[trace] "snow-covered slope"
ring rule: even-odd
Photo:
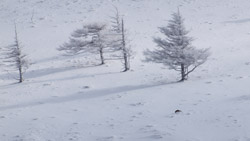
[[[32,63],[31,67],[25,74],[25,82],[21,84],[16,84],[14,78],[17,73],[8,71],[5,67],[1,66],[0,79],[0,141],[66,141],[70,140],[83,141],[115,141],[119,140],[130,141],[150,141],[154,140],[171,141],[250,141],[250,116],[249,112],[250,94],[250,59],[249,55],[250,37],[250,0],[244,0],[114,0],[0,0],[0,47],[6,46],[13,43],[14,33],[14,21],[16,22],[20,40]],[[126,73],[120,73],[122,67],[119,61],[108,61],[106,65],[100,66],[93,66],[99,60],[91,60],[82,56],[70,57],[63,56],[55,49],[67,40],[71,32],[85,23],[97,21],[108,23],[113,13],[114,6],[118,7],[125,19],[125,25],[129,32],[130,44],[136,53],[131,63],[132,70]],[[195,38],[194,45],[200,48],[211,48],[212,55],[206,63],[190,75],[189,81],[182,83],[174,83],[178,78],[178,74],[161,65],[143,62],[143,51],[148,48],[152,49],[155,45],[152,41],[152,36],[161,36],[157,27],[167,24],[172,12],[176,11],[178,6],[185,19],[187,28],[191,30],[190,35]],[[173,113],[178,109],[183,112],[178,114]]]

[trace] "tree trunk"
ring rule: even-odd
[[[101,65],[105,64],[103,54],[103,49],[101,48],[99,52],[101,61]]]
[[[124,72],[128,71],[129,69],[128,58],[127,53],[124,53]]]
[[[23,80],[22,67],[19,67],[19,83],[22,83],[23,81]]]
[[[21,51],[19,44],[19,42],[17,32],[16,23],[15,25],[15,36],[16,44],[16,48],[18,52],[18,54],[16,54],[15,58],[17,58],[17,61],[15,62],[19,63],[17,65],[19,66],[17,66],[19,73],[19,83],[22,83],[23,81],[23,76],[22,67],[24,66],[22,66]]]
[[[186,77],[184,64],[181,64],[181,80],[179,81],[183,81],[186,80]]]
[[[124,26],[124,22],[122,18],[122,49],[123,53],[124,65],[124,71],[122,72],[125,72],[129,70],[129,61],[128,58],[129,60],[128,55],[128,51],[126,49],[125,35]]]

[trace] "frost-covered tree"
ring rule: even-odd
[[[29,65],[28,61],[26,57],[28,55],[25,55],[22,51],[22,47],[18,38],[18,35],[16,25],[15,26],[15,42],[14,44],[7,47],[5,55],[6,55],[5,60],[4,62],[8,63],[5,65],[12,67],[16,70],[18,70],[19,74],[19,79],[18,77],[19,83],[22,83],[24,79],[23,78],[23,74],[28,67]]]
[[[65,55],[74,55],[83,53],[87,51],[92,40],[89,36],[88,29],[84,26],[83,28],[75,30],[71,35],[69,42],[67,42],[60,46],[57,50],[62,51],[63,51],[67,54]]]
[[[106,30],[106,26],[105,24],[96,23],[92,24],[84,25],[83,28],[75,30],[71,35],[69,42],[65,43],[57,49],[60,51],[65,51],[67,55],[72,55],[84,53],[98,53],[100,57],[101,63],[102,64],[106,63],[105,62],[104,55],[104,50],[107,46]]]
[[[113,31],[115,31],[117,33],[121,33],[122,29],[121,18],[121,16],[117,7],[113,7],[115,8],[114,16],[111,17],[111,23],[112,25],[111,26]]]
[[[115,13],[114,17],[111,17],[112,29],[113,33],[114,32],[113,36],[114,35],[112,43],[112,47],[114,47],[116,51],[117,50],[121,52],[121,58],[123,63],[124,69],[123,71],[125,72],[129,70],[130,68],[130,59],[132,52],[131,48],[127,45],[126,32],[124,25],[124,21],[121,17],[117,8],[115,6]]]
[[[184,24],[184,20],[181,15],[179,11],[176,13],[172,13],[172,18],[169,22],[169,24],[165,27],[160,27],[159,29],[161,33],[165,35],[164,39],[157,37],[159,38],[154,38],[154,41],[157,45],[157,49],[156,49],[152,51],[149,50],[145,51],[146,59],[146,61],[161,63],[167,66],[171,69],[173,69],[180,72],[181,74],[181,80],[179,81],[183,81],[187,79],[189,74],[192,72],[206,61],[210,54],[208,49],[197,49],[190,44],[193,40],[192,38],[188,36],[189,32],[185,29]]]
[[[130,47],[128,47],[126,39],[125,35],[126,37],[124,26],[124,21],[122,18],[122,27],[121,25],[122,29],[121,33],[122,37],[122,40],[121,49],[123,57],[124,65],[124,72],[128,71],[130,68],[130,59],[132,51]]]
[[[108,41],[106,28],[106,24],[102,24],[96,23],[95,24],[91,24],[87,26],[88,31],[92,39],[91,43],[90,41],[90,46],[94,52],[100,53],[99,54],[101,62],[101,66],[103,64],[105,64],[104,53],[104,49],[107,48]]]

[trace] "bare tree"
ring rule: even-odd
[[[146,56],[146,61],[156,62],[157,63],[161,63],[168,66],[171,69],[173,69],[180,72],[181,74],[181,80],[179,81],[183,81],[187,79],[189,74],[192,72],[206,61],[210,54],[208,49],[197,49],[192,46],[191,43],[193,40],[191,37],[187,36],[189,32],[185,29],[184,25],[184,21],[178,9],[178,12],[172,14],[172,20],[170,20],[168,26],[159,28],[161,33],[165,35],[165,39],[159,38],[154,38],[154,42],[157,44],[157,48],[153,51],[148,50],[144,52]]]
[[[131,48],[127,45],[126,32],[124,25],[124,21],[121,17],[117,8],[116,6],[115,8],[115,13],[114,17],[111,17],[112,29],[113,32],[116,37],[113,38],[112,45],[116,50],[121,51],[121,57],[123,61],[124,69],[123,71],[125,72],[129,70],[130,68],[130,59],[132,52]]]
[[[122,33],[121,31],[122,37],[122,48],[121,48],[123,56],[124,64],[124,72],[128,71],[130,68],[130,62],[131,48],[127,47],[125,35],[126,35],[125,32],[124,25],[124,21],[122,18]]]
[[[26,56],[22,51],[22,47],[19,41],[18,36],[16,25],[15,23],[15,42],[14,44],[7,47],[5,55],[6,55],[4,63],[5,62],[6,62],[8,66],[12,67],[16,70],[18,70],[19,74],[19,79],[18,77],[19,83],[22,83],[24,79],[23,76],[23,74],[28,67],[29,66],[28,61],[26,58]]]

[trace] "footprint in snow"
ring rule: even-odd
[[[74,122],[73,125],[78,125],[78,123],[76,122]]]
[[[122,98],[122,96],[121,95],[117,95],[115,96],[104,100],[108,101],[113,100],[114,100]]]
[[[156,129],[154,125],[147,125],[144,127],[139,129],[140,131],[146,134],[148,134],[150,135],[145,137],[148,138],[152,140],[163,139],[167,134],[167,136],[171,136],[173,134],[166,132],[162,132]]]
[[[130,106],[135,106],[135,107],[139,106],[143,106],[145,104],[141,102],[139,102],[137,103],[130,104]]]
[[[38,120],[38,118],[34,118],[31,120],[36,121]]]
[[[124,139],[123,137],[109,136],[107,137],[102,137],[97,139],[97,141],[114,141]]]
[[[51,83],[44,83],[43,86],[51,86]]]
[[[205,95],[210,96],[211,96],[211,93],[208,93]]]
[[[245,65],[250,65],[250,62],[246,62]]]
[[[74,112],[78,112],[78,109],[73,109]]]
[[[69,128],[69,131],[64,134],[62,138],[66,139],[66,138],[70,141],[77,141],[81,140],[80,137],[81,134],[77,131],[74,131],[74,128]],[[74,122],[73,125],[71,126],[74,126]]]
[[[4,116],[0,116],[0,119],[7,118]]]
[[[156,135],[152,135],[148,138],[155,139],[160,139],[164,138],[164,136],[160,134],[154,134]]]
[[[241,76],[235,78],[237,79],[235,80],[242,79],[244,78]]]
[[[57,117],[52,116],[48,118],[52,119],[55,119]]]
[[[69,139],[67,140],[72,141],[78,141],[79,139],[79,133],[77,132],[69,132],[68,131],[67,136],[71,136],[67,138]]]
[[[89,86],[83,86],[82,89],[89,89],[91,87]]]
[[[208,84],[211,84],[213,82],[210,81],[208,81],[204,83]]]

